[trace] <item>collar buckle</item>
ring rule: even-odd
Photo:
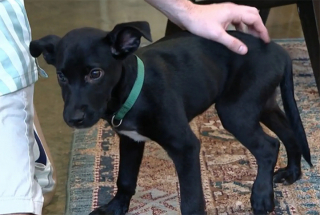
[[[114,128],[115,128],[119,127],[122,123],[122,119],[120,119],[118,124],[115,124],[114,122],[115,116],[114,114],[111,120],[111,123]]]

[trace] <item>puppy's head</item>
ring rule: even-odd
[[[58,82],[61,88],[64,102],[64,109],[63,116],[65,121],[69,126],[79,128],[89,127],[95,124],[101,117],[106,109],[107,103],[111,96],[112,91],[119,81],[121,76],[122,66],[121,61],[137,50],[140,44],[140,40],[142,36],[151,41],[150,25],[146,22],[131,22],[116,25],[112,31],[107,32],[92,28],[86,28],[76,29],[71,31],[61,38],[54,35],[49,35],[30,43],[30,52],[33,57],[38,57],[42,54],[46,62],[56,68]]]

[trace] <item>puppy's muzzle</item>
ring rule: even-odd
[[[77,127],[83,125],[85,117],[86,117],[86,115],[84,111],[80,109],[75,110],[72,114],[70,114],[67,120],[67,122],[70,126],[75,127]]]

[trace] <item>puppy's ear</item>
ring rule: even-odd
[[[124,23],[116,25],[112,31],[108,33],[107,37],[106,38],[107,42],[111,47],[111,51],[114,57],[118,59],[123,59],[137,50],[140,44],[140,40],[142,36],[143,37],[149,41],[152,42],[150,27],[148,22],[140,21],[136,22],[132,22]]]
[[[35,40],[31,41],[29,48],[30,54],[34,57],[36,58],[39,57],[42,53],[45,60],[48,64],[55,65],[56,61],[55,57],[56,47],[57,43],[59,42],[61,38],[55,35],[49,35],[37,40]]]

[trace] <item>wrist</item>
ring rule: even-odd
[[[189,1],[184,1],[182,5],[180,5],[178,9],[175,12],[174,16],[176,16],[177,21],[185,28],[188,23],[190,23],[193,11],[196,6],[193,2]]]
[[[186,22],[187,24],[192,11],[195,5],[194,3],[188,0],[144,0],[148,3],[154,7],[162,13],[169,19],[174,23],[180,26],[180,27],[184,27]]]

